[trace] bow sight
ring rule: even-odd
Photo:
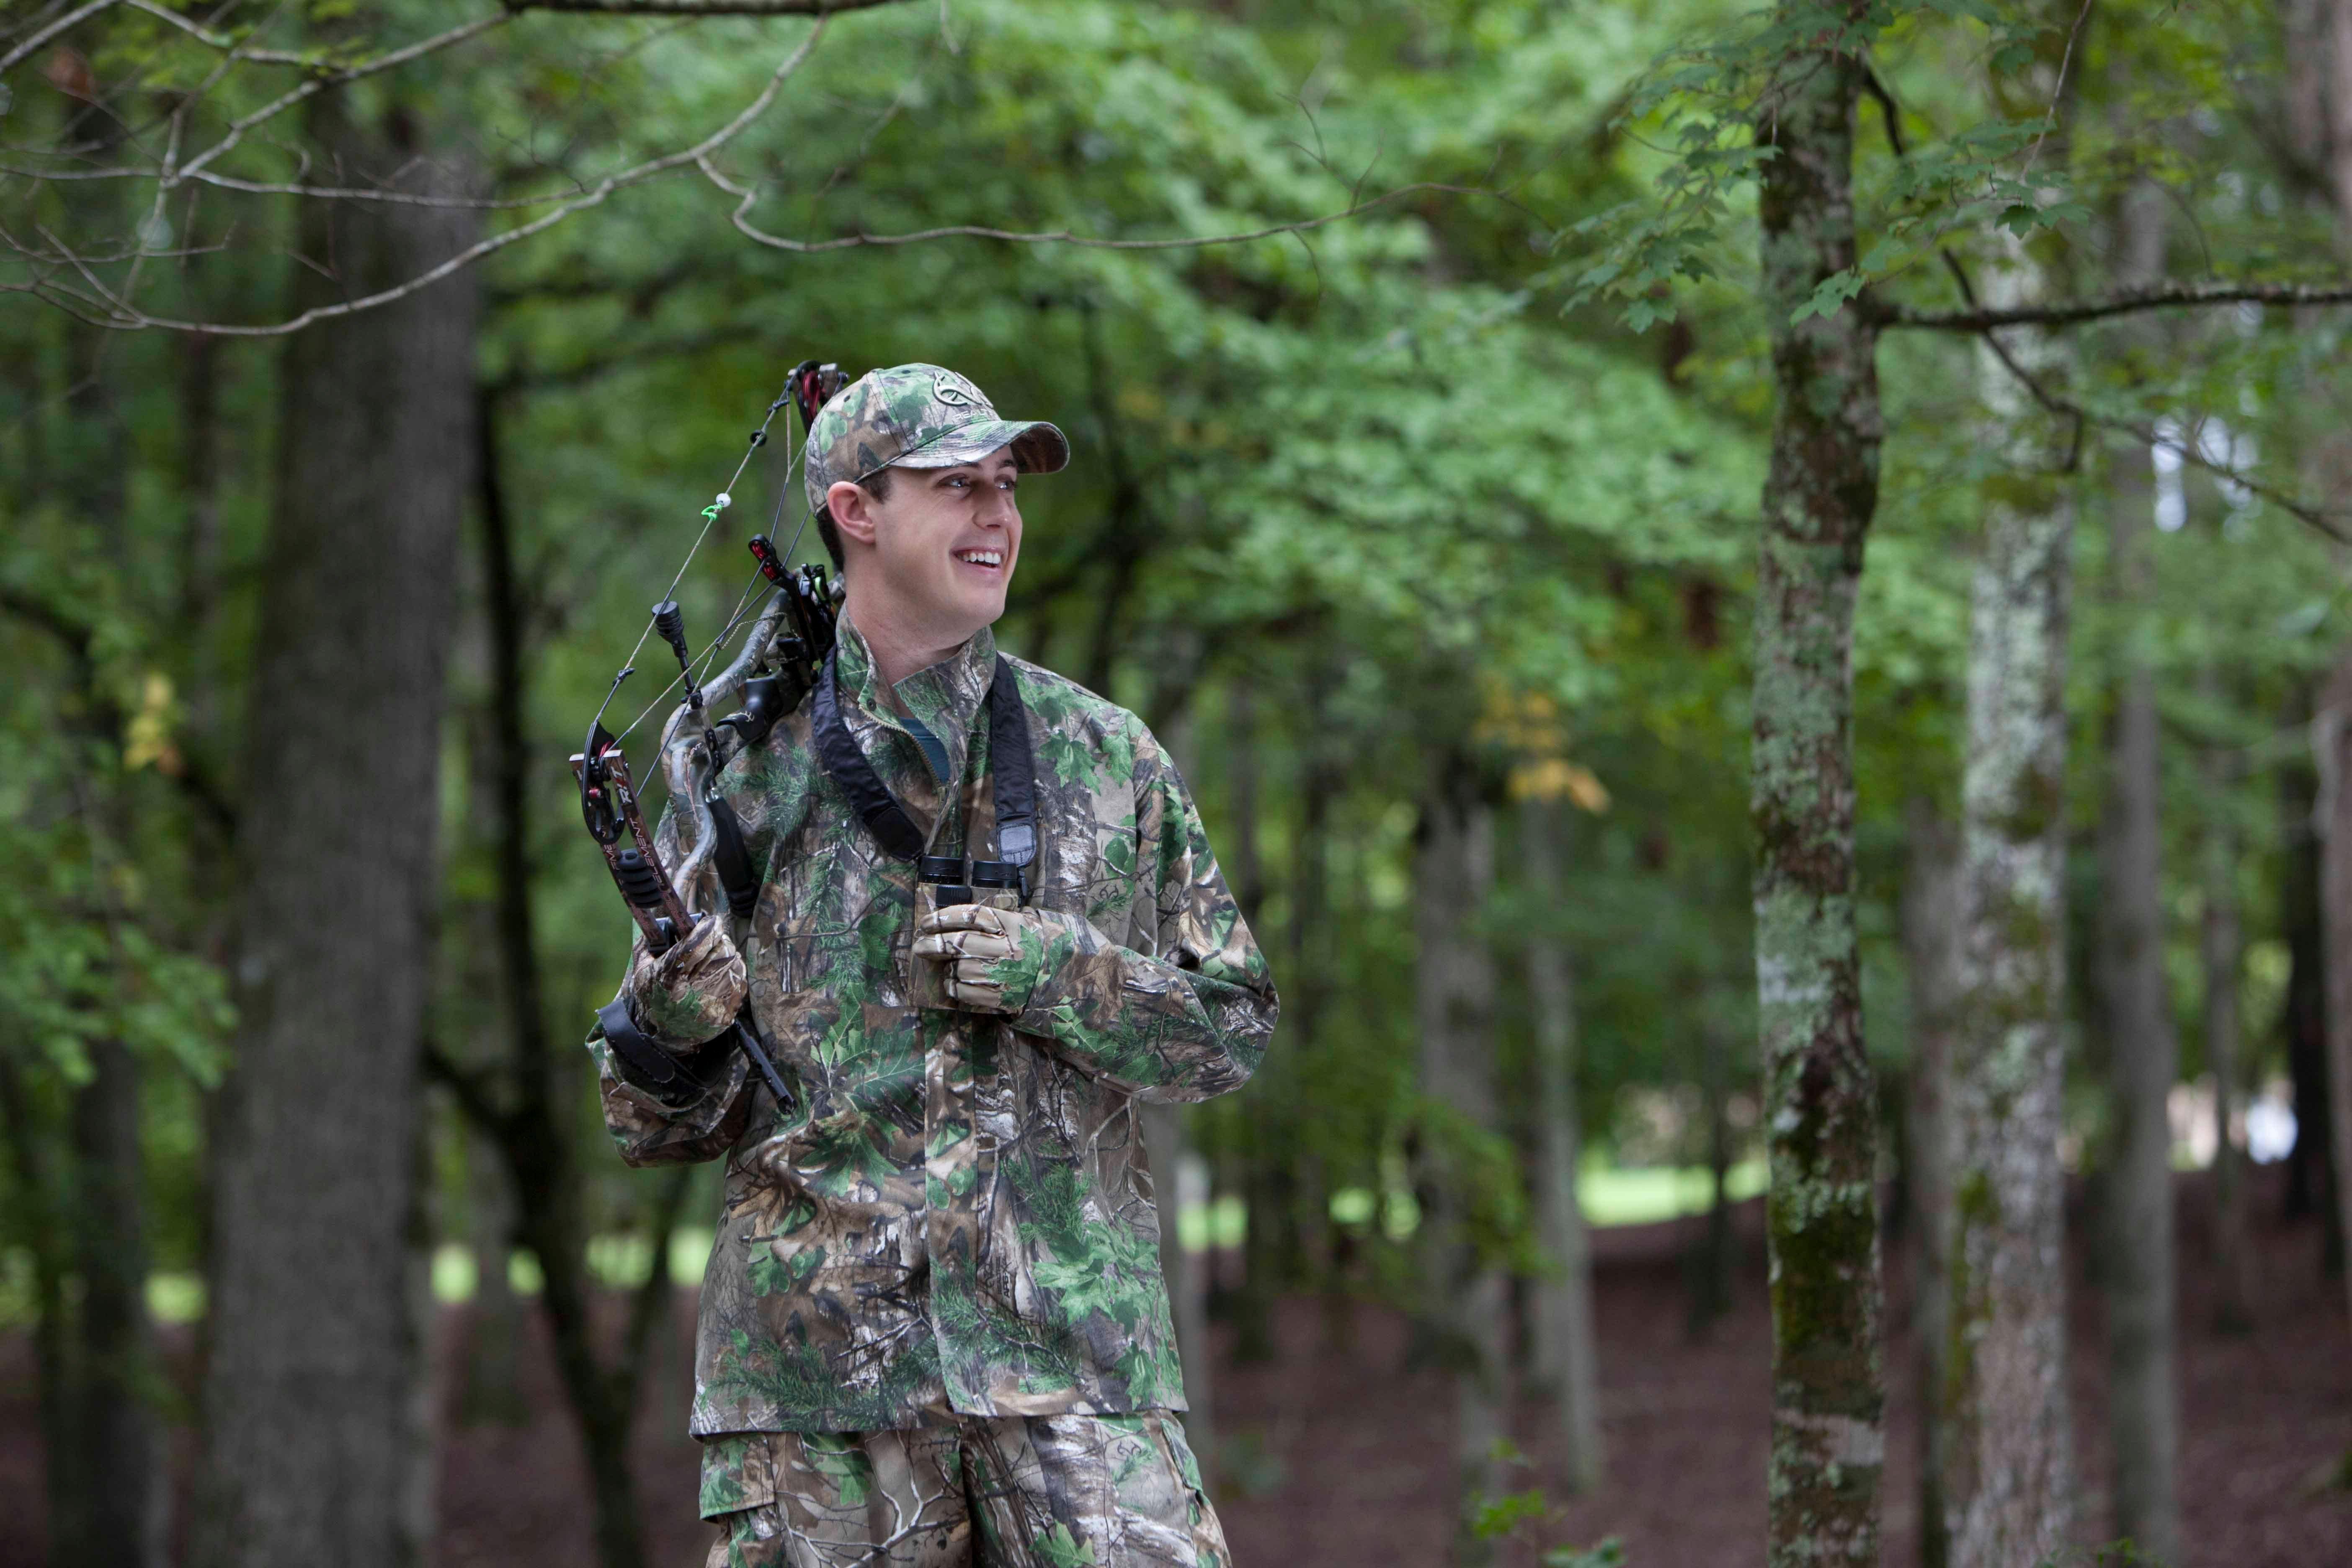
[[[749,917],[759,889],[739,822],[713,781],[732,758],[759,744],[808,696],[834,645],[840,591],[819,563],[792,569],[787,563],[802,534],[779,552],[765,532],[748,541],[759,572],[698,660],[692,651],[675,590],[754,453],[767,442],[769,424],[788,403],[795,408],[804,437],[819,410],[848,380],[835,364],[806,361],[793,369],[728,485],[704,510],[705,525],[630,657],[657,632],[677,660],[679,675],[618,737],[604,729],[604,713],[635,668],[631,661],[619,671],[589,729],[583,751],[572,757],[584,821],[651,952],[662,953],[697,931],[719,895],[736,918]],[[678,828],[679,863],[668,871],[648,829],[621,742],[675,689],[685,693],[663,728],[659,751]],[[641,1050],[652,1050],[618,1001],[599,1013],[608,1037],[637,1067],[667,1084],[659,1061],[644,1069]],[[746,606],[762,580],[772,589],[735,658],[714,676],[709,666],[743,619]],[[742,1043],[781,1101],[789,1098],[752,1025],[748,1005],[737,1026]],[[775,506],[779,520],[790,493],[793,464],[788,464]],[[709,710],[738,699],[740,708],[712,723]],[[615,1030],[637,1037],[625,1045]]]

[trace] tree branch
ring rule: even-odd
[[[504,0],[507,9],[515,13],[532,10],[580,14],[687,17],[732,16],[792,16],[818,17],[904,3],[900,0]]]
[[[73,312],[90,324],[119,331],[156,328],[224,336],[262,337],[289,334],[317,321],[352,314],[394,301],[606,200],[613,194],[688,163],[698,163],[746,129],[770,106],[784,83],[808,58],[823,36],[826,22],[820,16],[804,39],[780,64],[757,96],[739,114],[697,144],[616,173],[534,220],[478,242],[406,281],[360,298],[313,308],[281,322],[251,326],[173,319],[149,314],[121,295],[104,287],[80,258],[46,230],[40,232],[58,252],[53,259],[73,267],[89,291],[59,287],[44,279],[25,289],[51,302],[71,299],[89,307],[92,313]],[[436,47],[451,40],[454,35],[442,35]]]
[[[1873,300],[1867,306],[1881,329],[1909,328],[1971,333],[2015,325],[2064,326],[2153,310],[2249,303],[2293,307],[2352,303],[2352,285],[2314,285],[2210,282],[2124,289],[2108,295],[2000,309],[1983,309],[1973,304],[1963,310],[1926,310]]]
[[[2151,426],[2095,412],[2045,385],[2008,353],[1990,329],[1983,335],[2008,371],[2043,410],[2074,422],[2078,449],[2081,431],[2093,426],[2131,437],[2137,444],[2170,452],[2184,463],[2273,504],[2338,544],[2352,544],[2352,512],[2314,505],[2275,487],[2231,464],[2213,461],[2202,454],[2200,444]]]
[[[90,16],[118,5],[121,0],[91,0],[89,4],[70,12],[33,34],[0,58],[0,72],[4,72],[53,37]]]
[[[978,225],[951,225],[897,234],[861,233],[819,240],[798,240],[764,231],[750,223],[747,216],[758,198],[758,187],[737,183],[720,173],[707,157],[697,157],[697,165],[714,186],[740,200],[730,217],[738,231],[763,246],[796,254],[809,254],[858,247],[908,245],[954,237],[975,237],[1024,244],[1061,244],[1083,248],[1144,250],[1210,247],[1307,232],[1346,220],[1413,195],[1429,192],[1473,195],[1496,195],[1494,191],[1438,182],[1415,182],[1328,214],[1247,230],[1212,236],[1122,239],[1086,236],[1070,230],[1021,231]]]

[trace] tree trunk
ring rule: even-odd
[[[165,1542],[166,1479],[155,1406],[163,1393],[145,1300],[147,1268],[137,1063],[122,1042],[104,1039],[89,1047],[94,1077],[74,1094],[72,1135],[78,1172],[76,1245],[80,1282],[79,1411],[72,1426],[80,1449],[76,1468],[83,1482],[80,1562],[97,1568],[161,1568]]]
[[[2109,477],[2109,538],[2115,595],[2124,618],[2104,830],[2100,922],[2105,952],[2108,1061],[2115,1131],[2104,1215],[2108,1256],[2100,1279],[2108,1318],[2109,1430],[2116,1531],[2162,1563],[2177,1561],[2179,1411],[2175,1375],[2175,1231],[2168,1096],[2179,1075],[2179,1050],[2164,964],[2161,868],[2161,740],[2146,609],[2155,590],[2152,469],[2145,447],[2119,449]],[[2164,195],[2142,181],[2122,196],[2116,279],[2125,287],[2151,285],[2163,278]]]
[[[1852,647],[1854,602],[1876,496],[1881,425],[1872,328],[1853,308],[1792,320],[1820,283],[1855,262],[1852,121],[1864,67],[1854,57],[1826,51],[1799,53],[1785,63],[1759,110],[1759,135],[1776,150],[1760,172],[1761,258],[1775,387],[1775,409],[1759,550],[1751,763],[1759,1021],[1771,1163],[1768,1211],[1773,1328],[1773,1428],[1768,1489],[1768,1562],[1775,1568],[1877,1562],[1884,1409],[1874,1084],[1863,1037],[1854,898]],[[1782,18],[1801,37],[1820,26],[1801,6]]]
[[[495,407],[486,392],[476,391],[471,432],[479,484],[480,535],[490,658],[490,750],[484,761],[491,786],[500,1001],[509,1045],[503,1101],[481,1076],[443,1060],[435,1065],[469,1120],[498,1150],[513,1199],[516,1237],[541,1266],[541,1294],[559,1374],[582,1441],[589,1474],[597,1554],[604,1568],[638,1568],[645,1557],[642,1525],[627,1459],[628,1437],[650,1337],[666,1305],[667,1240],[686,1189],[680,1184],[658,1204],[651,1239],[656,1257],[617,1363],[610,1366],[595,1349],[581,1179],[564,1088],[565,1066],[550,1050],[535,935],[527,803],[533,751],[524,723],[527,670],[525,612],[517,573],[510,517],[499,479]]]
[[[1539,921],[1565,899],[1558,804],[1531,798],[1522,803],[1520,845],[1526,873],[1540,910],[1526,945],[1527,983],[1535,1014],[1538,1129],[1535,1208],[1538,1239],[1558,1273],[1537,1285],[1532,1316],[1535,1376],[1554,1392],[1563,1439],[1565,1473],[1570,1492],[1585,1492],[1600,1485],[1603,1466],[1589,1239],[1578,1194],[1581,1124],[1577,1095],[1577,1044],[1571,958],[1564,944]]]
[[[288,341],[282,359],[280,464],[250,703],[239,879],[238,1052],[215,1126],[209,1371],[190,1560],[198,1568],[385,1568],[416,1561],[415,1400],[416,1326],[408,1321],[408,1231],[420,1100],[416,1077],[427,975],[426,914],[435,882],[438,743],[459,519],[468,494],[478,284],[465,272],[391,306],[318,326]],[[299,305],[382,287],[447,255],[477,226],[472,215],[410,205],[304,203],[305,252],[333,260],[336,278],[296,268]],[[414,156],[341,126],[325,98],[313,127],[359,168],[388,169]]]
[[[1963,929],[1958,835],[1930,803],[1914,798],[1907,808],[1908,868],[1902,901],[1901,927],[1909,989],[1912,1052],[1906,1078],[1906,1142],[1913,1287],[1914,1376],[1920,1411],[1918,1493],[1921,1568],[1944,1568],[1948,1557],[1944,1475],[1948,1461],[1948,1428],[1943,1418],[1943,1393],[1950,1360],[1951,1274],[1954,1215],[1951,1080]]]
[[[1202,1466],[1213,1472],[1216,1465],[1213,1365],[1208,1333],[1206,1269],[1184,1251],[1181,1235],[1186,1146],[1183,1109],[1174,1104],[1140,1104],[1160,1228],[1159,1257],[1171,1304],[1188,1409],[1182,1419],[1187,1439]]]
[[[2334,1165],[2327,1105],[2326,955],[2320,895],[2322,849],[2316,829],[2318,795],[2315,754],[2282,758],[2276,774],[2281,865],[2279,920],[2291,961],[2280,1022],[2287,1059],[2297,1136],[2285,1162],[2282,1217],[2291,1220],[2334,1212]],[[2316,699],[2307,689],[2294,692],[2281,714],[2282,728],[2312,727]],[[2322,1225],[2327,1261],[2336,1261],[2336,1226]]]
[[[509,1272],[515,1229],[512,1197],[494,1144],[477,1131],[466,1141],[468,1184],[468,1240],[475,1262],[476,1288],[468,1310],[459,1414],[466,1424],[524,1425],[530,1417],[520,1380],[524,1326],[524,1304],[511,1286]]]
[[[2252,1327],[2242,1179],[2242,1157],[2234,1135],[2241,1086],[2239,986],[2243,945],[2237,888],[2238,839],[2229,795],[2235,776],[2230,752],[2209,746],[2199,756],[2203,799],[2203,903],[2200,924],[2204,1053],[2214,1084],[2215,1152],[2212,1181],[2213,1262],[2216,1278],[2215,1329],[2225,1333],[2242,1333]],[[2221,712],[2225,700],[2218,671],[2208,666],[2201,683],[2208,710]]]
[[[1240,1185],[1246,1220],[1242,1249],[1243,1278],[1225,1301],[1234,1328],[1234,1359],[1244,1363],[1268,1362],[1274,1356],[1273,1320],[1278,1234],[1285,1223],[1272,1132],[1276,1106],[1262,1088],[1242,1109],[1250,1131],[1249,1146],[1241,1158]],[[1257,834],[1260,784],[1256,702],[1253,678],[1246,674],[1234,686],[1230,707],[1228,758],[1234,814],[1232,840],[1233,889],[1244,918],[1257,928],[1265,893],[1264,869]]]
[[[44,1493],[47,1517],[47,1562],[57,1563],[79,1563],[85,1554],[88,1487],[80,1472],[77,1392],[79,1356],[68,1309],[70,1207],[48,1139],[42,1134],[43,1110],[35,1101],[35,1086],[24,1077],[11,1053],[0,1050],[0,1132],[4,1132],[19,1204],[38,1211],[21,1220],[32,1267],[33,1324],[30,1335],[36,1368],[37,1425],[46,1462]]]
[[[1502,1492],[1496,1447],[1506,1435],[1507,1279],[1501,1262],[1478,1247],[1470,1221],[1481,1168],[1475,1145],[1495,1125],[1493,1029],[1497,980],[1490,947],[1476,928],[1493,883],[1493,819],[1470,758],[1450,749],[1436,763],[1423,816],[1415,862],[1416,1011],[1423,1093],[1441,1110],[1424,1153],[1433,1157],[1422,1231],[1427,1329],[1443,1364],[1454,1374],[1460,1511],[1456,1561],[1486,1561],[1486,1552],[1466,1531],[1473,1508]]]
[[[2317,825],[2323,837],[2321,902],[2326,945],[2326,1063],[2337,1232],[2346,1256],[2352,1256],[2352,962],[2337,962],[2352,954],[2352,656],[2347,656],[2331,675],[2322,696],[2314,741],[2319,750],[2320,812]],[[2352,1267],[2343,1270],[2347,1290],[2352,1290]]]
[[[1735,1258],[1728,1183],[1731,1156],[1731,1132],[1728,1116],[1729,1074],[1728,1040],[1702,1009],[1699,1079],[1702,1117],[1705,1123],[1710,1198],[1703,1226],[1685,1257],[1686,1337],[1697,1341],[1731,1308]]]
[[[2058,1161],[2063,1089],[2065,671],[2074,516],[2071,490],[2029,434],[2010,437],[2011,469],[1986,489],[1984,531],[1972,587],[1962,829],[1963,957],[1952,1076],[1954,1224],[1945,1426],[1944,1503],[1949,1562],[1960,1568],[2012,1568],[2059,1551],[2072,1525],[2073,1486],[2065,1376],[2063,1175]],[[1996,425],[2014,431],[2027,419],[2022,393],[1988,351],[1979,351],[1979,377]],[[1988,279],[1988,300],[2014,304],[2038,289],[2033,268],[2017,257]],[[2022,363],[2047,363],[2054,351],[2046,337],[2018,333],[2007,346]]]
[[[1187,1193],[1186,1170],[1206,1170],[1203,1164],[1188,1160],[1190,1108],[1172,1104],[1139,1104],[1160,1227],[1160,1253],[1163,1279],[1169,1295],[1187,1405],[1183,1422],[1188,1442],[1213,1484],[1219,1478],[1215,1415],[1215,1373],[1208,1310],[1213,1250],[1193,1257],[1182,1246],[1181,1217],[1188,1199],[1205,1205],[1210,1197],[1204,1181],[1199,1193]],[[1162,729],[1161,742],[1184,776],[1196,777],[1193,727],[1190,708]]]

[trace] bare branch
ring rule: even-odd
[[[478,242],[401,284],[356,299],[312,308],[287,321],[265,325],[234,325],[152,316],[105,286],[78,255],[46,228],[38,230],[62,260],[72,267],[91,292],[60,288],[43,280],[28,290],[45,299],[70,298],[93,305],[100,312],[92,323],[116,330],[163,329],[221,336],[260,337],[289,334],[320,321],[344,316],[386,304],[425,288],[475,262],[554,226],[578,212],[600,205],[615,193],[689,163],[698,163],[749,127],[772,104],[783,84],[806,60],[823,36],[826,22],[820,16],[799,46],[780,64],[755,99],[732,119],[697,144],[616,173],[532,221]]]
[[[2274,505],[2338,544],[2352,544],[2352,511],[2316,505],[2271,485],[2233,464],[2214,461],[2204,455],[2200,444],[2134,421],[2101,414],[2051,388],[2021,365],[2000,344],[1996,333],[1988,329],[1983,335],[2005,368],[2043,410],[2072,421],[2078,433],[2092,426],[2129,437],[2140,446],[2169,451],[2183,462]]]
[[[1910,328],[1971,333],[2014,325],[2064,326],[2157,309],[2198,308],[2236,303],[2289,306],[2312,306],[2352,303],[2352,286],[2217,282],[2166,285],[2121,290],[2105,296],[2000,309],[1929,310],[1877,301],[1869,306],[1881,328]]]
[[[820,17],[903,3],[899,0],[504,0],[510,11],[538,10],[562,13],[649,16],[794,16]]]
[[[1308,232],[1349,219],[1415,194],[1431,192],[1471,195],[1495,195],[1490,190],[1436,182],[1420,182],[1402,186],[1334,212],[1245,231],[1202,237],[1119,239],[1082,235],[1070,230],[1021,231],[975,225],[953,225],[897,234],[856,234],[819,240],[797,240],[769,233],[750,223],[747,215],[758,199],[758,187],[730,181],[706,157],[696,160],[703,174],[718,188],[740,199],[730,216],[737,230],[761,245],[799,255],[860,247],[908,245],[953,237],[976,237],[1026,244],[1061,244],[1085,248],[1131,250],[1203,248]]]
[[[405,47],[367,59],[342,69],[315,77],[231,124],[221,141],[175,171],[167,171],[163,178],[174,186],[239,143],[247,131],[322,91],[394,68],[512,22],[516,13],[504,12],[446,30]]]
[[[87,4],[37,31],[0,58],[0,72],[5,71],[50,39],[92,16],[110,8],[122,0],[90,0]]]
[[[321,54],[241,47],[238,39],[210,30],[194,20],[151,0],[122,0],[131,7],[170,24],[212,47],[231,53],[237,60],[297,67],[313,67],[328,63]]]
[[[519,210],[542,206],[582,194],[590,188],[574,178],[566,189],[530,195],[509,197],[474,197],[405,191],[387,186],[340,187],[305,184],[298,181],[266,182],[247,180],[204,170],[189,175],[183,171],[182,183],[191,182],[247,195],[294,196],[310,200],[366,201],[392,205],[484,211]],[[44,171],[0,163],[0,175],[12,175],[33,183],[109,180],[145,180],[161,178],[163,167],[124,165],[95,170]]]

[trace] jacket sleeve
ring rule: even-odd
[[[586,1046],[598,1065],[604,1120],[625,1163],[632,1166],[697,1163],[719,1157],[734,1145],[745,1127],[755,1094],[748,1059],[741,1051],[730,1050],[723,1062],[710,1064],[711,1073],[700,1095],[683,1104],[672,1103],[624,1077],[600,1030],[591,1035]]]
[[[1150,1101],[1195,1101],[1230,1091],[1246,1082],[1265,1054],[1279,1010],[1269,969],[1215,863],[1196,811],[1178,774],[1155,742],[1146,739],[1139,748],[1136,799],[1138,910],[1127,946],[1112,942],[1081,914],[1036,910],[1035,942],[1024,940],[1007,995],[1023,998],[1014,1028],[1041,1039],[1074,1065]]]
[[[746,962],[731,943],[718,940],[727,922],[715,917],[658,957],[649,952],[641,933],[634,943],[622,994],[635,1027],[656,1046],[677,1056],[700,1087],[700,1093],[683,1102],[635,1079],[597,1027],[587,1043],[598,1064],[605,1122],[627,1164],[635,1165],[688,1163],[716,1158],[733,1145],[747,1121],[754,1093],[747,1058],[740,1051],[710,1043],[734,1022],[747,994]],[[731,766],[721,781],[739,815],[756,806],[746,767]],[[676,812],[666,811],[655,832],[656,847],[666,865],[678,865],[678,836]]]

